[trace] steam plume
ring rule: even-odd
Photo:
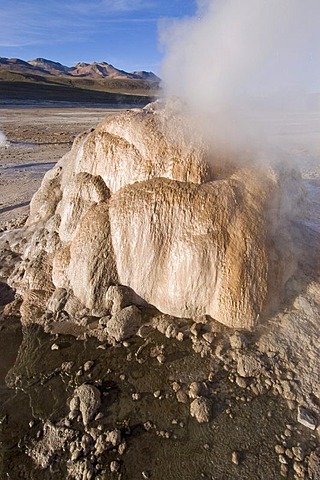
[[[9,143],[5,134],[0,130],[0,147],[7,147]]]
[[[317,25],[320,14],[320,4],[318,0],[198,0],[198,13],[195,17],[172,23],[165,23],[160,27],[161,40],[165,47],[166,54],[162,67],[162,74],[166,95],[177,95],[183,97],[192,113],[211,120],[204,125],[210,132],[210,136],[224,144],[231,141],[237,148],[247,142],[248,133],[252,134],[254,122],[248,121],[248,111],[254,107],[259,109],[273,107],[302,108],[306,93],[320,88],[320,30]]]

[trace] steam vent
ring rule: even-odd
[[[179,104],[174,101],[165,104],[157,102],[140,109],[130,110],[108,117],[93,130],[77,137],[71,150],[45,175],[40,188],[32,200],[27,226],[20,232],[23,260],[9,281],[23,298],[21,310],[23,323],[36,322],[55,300],[63,302],[64,310],[71,316],[85,311],[87,315],[106,316],[110,310],[110,290],[116,285],[127,287],[136,305],[144,303],[151,304],[165,314],[183,318],[193,318],[205,315],[230,327],[252,329],[258,320],[273,307],[292,268],[288,239],[284,235],[284,201],[287,185],[295,181],[277,169],[265,165],[217,168],[214,154],[179,112]]]

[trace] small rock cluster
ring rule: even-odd
[[[37,441],[33,440],[27,449],[27,453],[39,468],[44,469],[48,468],[51,463],[55,461],[57,455],[63,454],[70,458],[66,461],[68,478],[76,480],[91,480],[109,474],[104,465],[109,464],[109,473],[115,473],[119,471],[121,466],[121,457],[126,449],[126,443],[122,431],[118,428],[108,430],[98,423],[104,417],[99,411],[101,404],[101,397],[99,389],[95,385],[83,384],[76,388],[69,402],[69,414],[55,425],[50,422],[46,422],[43,427],[42,438]]]

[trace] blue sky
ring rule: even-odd
[[[0,0],[0,56],[20,58],[26,60],[41,57],[53,60],[69,66],[79,62],[105,61],[128,71],[145,70],[159,72],[162,54],[158,39],[158,24],[166,18],[181,18],[195,14],[197,9],[196,0],[39,0]]]

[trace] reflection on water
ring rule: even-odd
[[[200,478],[217,479],[264,479],[279,478],[279,463],[274,451],[275,435],[283,433],[286,424],[293,421],[291,414],[281,401],[269,394],[257,398],[228,381],[228,374],[219,364],[217,358],[201,358],[193,352],[188,343],[166,338],[154,331],[137,360],[135,354],[145,341],[139,337],[131,340],[129,346],[98,348],[101,344],[96,340],[79,341],[69,336],[54,337],[44,333],[39,326],[24,328],[22,340],[16,360],[6,377],[6,388],[2,382],[1,399],[1,478],[18,479],[34,479],[67,478],[63,458],[56,458],[50,470],[37,470],[25,452],[25,448],[38,435],[47,419],[55,423],[68,414],[67,400],[76,386],[86,382],[98,385],[102,395],[102,419],[92,421],[92,426],[102,425],[105,430],[126,425],[124,432],[128,448],[121,458],[121,479],[132,480],[143,478],[142,472],[154,479],[179,479],[192,480]],[[178,403],[170,384],[175,381],[188,385],[193,381],[207,380],[210,372],[213,392],[213,420],[208,424],[199,424],[189,416],[189,404]],[[164,345],[167,361],[162,365],[150,355],[150,350],[157,345]],[[235,466],[231,461],[232,451],[241,451],[241,464]],[[94,367],[86,373],[81,368],[88,359],[94,361]],[[74,362],[68,373],[60,367],[65,362]],[[131,394],[140,392],[140,399],[134,401]],[[115,457],[101,457],[108,464]],[[53,342],[59,346],[59,350],[50,350]],[[94,478],[115,478],[109,473],[107,477],[98,476]],[[143,425],[149,421],[151,426],[146,430]],[[160,397],[153,396],[155,391],[160,391]]]

